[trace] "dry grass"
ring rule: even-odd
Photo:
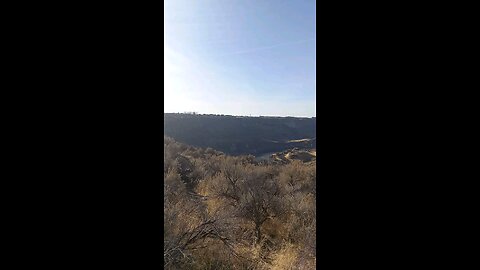
[[[225,269],[249,269],[253,270],[274,269],[315,269],[316,243],[315,221],[316,168],[314,163],[306,163],[299,160],[304,155],[314,160],[317,152],[313,149],[308,151],[295,149],[274,155],[283,161],[279,164],[263,164],[249,163],[247,159],[222,156],[218,157],[206,156],[200,151],[190,153],[178,152],[191,161],[192,173],[186,174],[187,179],[195,179],[193,188],[184,184],[183,176],[177,171],[178,163],[175,158],[175,150],[172,144],[169,154],[170,161],[164,169],[164,237],[171,248],[164,250],[164,259],[167,255],[167,269],[190,270]],[[254,216],[262,200],[268,200],[268,216],[260,222],[261,240],[257,241],[257,229]],[[264,194],[265,189],[273,192]],[[274,196],[266,196],[274,192]]]
[[[287,244],[273,256],[272,266],[269,268],[272,270],[291,270],[296,269],[298,255],[298,249],[296,248],[291,244]]]

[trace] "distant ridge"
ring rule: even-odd
[[[296,118],[307,119],[316,118],[315,116],[311,117],[301,116],[264,116],[260,115],[256,116],[248,115],[238,115],[218,114],[203,114],[195,112],[186,112],[182,113],[164,113],[164,115],[188,115],[203,116],[222,117],[226,117],[245,118]]]
[[[292,148],[307,149],[316,148],[316,118],[296,117],[262,116],[242,116],[186,113],[164,113],[164,133],[178,141],[199,147],[209,147],[226,153],[232,155],[246,155],[250,154],[256,156],[271,152],[280,152]]]

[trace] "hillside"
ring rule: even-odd
[[[186,269],[316,269],[316,214],[315,210],[316,190],[316,167],[314,162],[302,162],[292,157],[294,155],[300,156],[304,151],[292,149],[284,154],[292,159],[288,163],[276,162],[256,162],[252,156],[230,156],[215,150],[195,147],[177,142],[171,138],[164,137],[164,269],[174,270]]]
[[[215,115],[174,114],[166,113],[164,116],[164,131],[165,135],[169,136],[180,142],[199,147],[209,147],[231,155],[245,155],[250,154],[256,156],[263,155],[267,153],[280,152],[291,148],[307,149],[316,148],[316,118],[276,117],[247,117]]]
[[[297,148],[293,148],[295,149],[291,149],[281,152],[272,154],[269,160],[275,163],[281,163],[283,164],[292,162],[296,160],[307,163],[310,162],[315,162],[316,160],[316,149],[305,150],[301,150]]]

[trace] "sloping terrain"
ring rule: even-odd
[[[199,147],[209,147],[231,155],[253,155],[258,156],[273,152],[278,152],[293,148],[306,149],[316,148],[316,118],[274,117],[241,117],[235,116],[213,115],[173,114],[164,114],[164,131],[165,135],[169,136],[180,142]]]
[[[296,160],[306,163],[315,162],[316,160],[316,149],[304,149],[294,148],[290,149],[280,152],[267,154],[257,158],[257,161],[264,161],[268,163],[272,163],[287,164],[292,162]]]
[[[163,211],[164,269],[173,270],[222,269],[316,269],[316,167],[314,163],[295,160],[287,163],[273,162],[255,162],[251,156],[230,156],[212,149],[199,148],[177,142],[171,138],[164,136],[164,207]],[[285,154],[292,158],[303,151],[294,149]]]

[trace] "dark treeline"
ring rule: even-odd
[[[256,156],[271,152],[278,152],[293,148],[316,148],[316,118],[276,117],[248,117],[217,115],[179,114],[168,113],[164,115],[164,133],[178,141],[191,145],[205,148],[210,147],[231,155],[242,155],[251,154]],[[302,139],[312,139],[308,141],[296,142],[287,142],[293,140],[299,140]]]
[[[297,161],[286,164],[257,163],[252,156],[229,156],[209,148],[198,148],[179,143],[170,138],[164,137],[164,265],[166,269],[315,269],[316,261],[316,216],[315,207],[316,185],[316,168],[314,162],[304,163]]]

